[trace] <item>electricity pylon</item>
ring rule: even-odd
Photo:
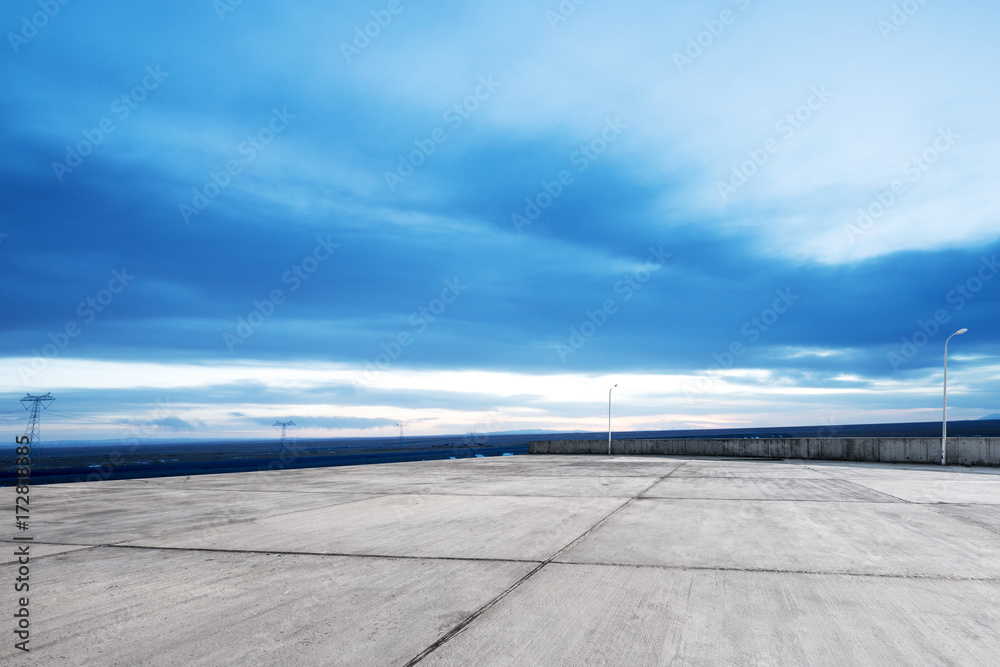
[[[399,443],[402,444],[404,439],[404,430],[405,426],[410,422],[404,421],[395,424],[399,429]]]
[[[286,429],[296,426],[292,420],[286,422],[278,421],[273,425],[276,430],[280,427],[281,432],[280,439],[283,442],[286,438]]]
[[[20,400],[25,409],[30,410],[28,423],[24,435],[28,436],[32,452],[37,453],[36,465],[41,462],[41,458],[42,452],[39,437],[39,425],[40,407],[46,409],[54,399],[49,392],[44,395],[36,396],[29,394]]]

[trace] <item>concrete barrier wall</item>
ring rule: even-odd
[[[900,437],[842,438],[825,437],[821,438],[731,439],[622,439],[612,441],[612,455],[657,455],[755,457],[879,462],[940,464],[941,452],[941,438],[913,437]],[[948,437],[947,464],[987,466],[1000,466],[1000,438],[990,437]],[[608,440],[531,441],[528,451],[532,454],[608,454]]]

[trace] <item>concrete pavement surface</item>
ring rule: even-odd
[[[805,461],[745,460],[653,456],[535,455],[38,486],[31,487],[30,654],[16,649],[15,531],[4,530],[0,568],[3,584],[0,665],[622,665],[1000,665],[1000,469]],[[4,506],[13,507],[14,488],[0,488]]]

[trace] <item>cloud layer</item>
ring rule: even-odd
[[[226,4],[182,3],[165,10],[121,2],[107,12],[71,2],[39,26],[36,3],[16,3],[1,10],[8,46],[3,59],[0,279],[9,316],[0,325],[0,362],[12,429],[24,391],[58,391],[63,430],[113,431],[115,420],[145,419],[174,432],[249,433],[275,415],[313,416],[315,433],[385,435],[400,419],[426,417],[422,429],[467,431],[505,411],[508,428],[599,428],[604,383],[632,384],[621,417],[632,427],[931,419],[945,337],[961,326],[971,331],[952,343],[957,415],[976,417],[998,409],[996,392],[998,280],[996,91],[990,86],[1000,53],[988,31],[1000,10],[990,2],[884,4],[737,1],[719,3],[633,4],[516,2],[499,5],[387,3]],[[156,416],[156,401],[168,397],[182,409]]]

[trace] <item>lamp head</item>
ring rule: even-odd
[[[967,332],[969,330],[966,328],[962,328],[957,331],[956,330],[956,334],[963,334]]]

